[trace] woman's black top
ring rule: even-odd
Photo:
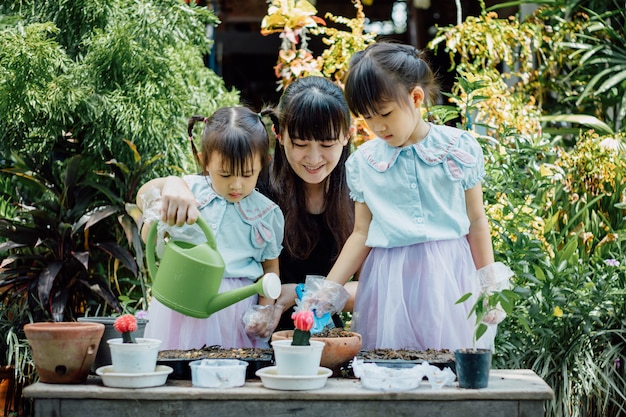
[[[315,247],[307,259],[298,259],[294,257],[284,248],[279,258],[280,268],[280,276],[282,283],[304,283],[307,275],[320,275],[325,277],[333,266],[334,260],[337,255],[337,250],[335,242],[329,229],[323,220],[323,215],[315,215],[307,213],[318,225],[320,232],[320,238]],[[294,329],[292,318],[293,309],[288,309],[282,316],[276,330]],[[343,324],[339,316],[335,315],[333,319],[336,327],[343,327]]]
[[[319,239],[310,255],[305,259],[300,259],[295,257],[284,247],[279,257],[280,277],[282,283],[304,283],[307,275],[317,275],[326,276],[332,267],[338,254],[338,249],[328,225],[324,222],[324,218],[323,214],[302,213],[302,216],[309,216],[308,223],[317,225],[319,232]],[[290,330],[294,328],[293,322],[291,316],[294,310],[290,307],[282,316],[276,330]],[[278,201],[270,190],[261,183],[258,190],[274,201]],[[343,327],[343,323],[337,314],[333,318],[336,327]]]

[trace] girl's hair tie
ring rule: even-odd
[[[207,117],[195,115],[189,118],[187,129],[188,131],[188,135],[192,150],[198,168],[201,168],[201,163],[197,149],[195,144],[193,140],[193,128],[196,122],[202,121],[206,124],[208,120]]]

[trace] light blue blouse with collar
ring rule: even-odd
[[[351,155],[346,163],[348,184],[353,201],[366,203],[372,214],[366,245],[370,247],[392,248],[430,241],[455,239],[468,234],[470,224],[466,213],[465,192],[479,183],[485,174],[482,150],[476,139],[467,132],[456,128],[431,124],[429,134],[417,144],[399,148],[390,146],[382,139],[376,138],[361,145]]]
[[[213,191],[209,176],[197,175],[191,175],[182,177],[196,197],[200,213],[211,228],[215,237],[217,248],[226,264],[224,277],[242,277],[254,280],[263,275],[262,261],[278,258],[281,251],[284,231],[284,218],[281,210],[275,203],[256,190],[248,196],[236,203],[230,203]],[[205,235],[198,225],[185,225],[181,227],[173,227],[167,230],[174,239],[195,243],[207,242]]]

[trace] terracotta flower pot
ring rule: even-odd
[[[351,359],[355,357],[360,350],[362,345],[362,339],[359,333],[349,332],[349,337],[320,337],[312,336],[311,340],[324,342],[325,345],[322,354],[320,366],[328,368],[332,370],[336,373],[341,365],[347,362]],[[271,341],[290,339],[293,337],[293,330],[284,330],[273,333]]]
[[[23,327],[28,341],[31,347],[34,362],[41,381],[48,383],[85,383],[88,376],[93,362],[97,353],[99,343],[104,332],[104,325],[100,323],[57,322],[30,323]]]

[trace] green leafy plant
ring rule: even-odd
[[[488,328],[488,326],[484,321],[488,314],[499,308],[508,315],[513,314],[514,300],[519,296],[512,290],[504,289],[479,293],[475,300],[469,313],[468,318],[475,317],[472,349],[476,350],[476,342],[484,335]],[[471,292],[465,294],[457,300],[455,304],[460,304],[465,302],[471,298],[473,294]]]
[[[5,416],[17,415],[19,410],[25,405],[25,401],[21,394],[23,387],[28,385],[36,379],[35,365],[30,351],[30,347],[23,331],[23,326],[33,320],[25,303],[17,304],[9,304],[5,302],[5,297],[0,300],[0,341],[0,370],[7,373],[3,376],[11,381],[14,389],[6,392],[4,400],[4,411]]]
[[[132,0],[119,0],[95,3],[84,0],[60,3],[28,1],[4,1],[0,6],[0,13],[14,18],[5,26],[0,28],[0,64],[4,70],[0,74],[0,127],[0,150],[5,156],[13,152],[49,154],[55,147],[60,136],[69,132],[81,153],[93,156],[96,165],[114,157],[120,162],[131,165],[123,139],[132,139],[140,154],[149,159],[155,155],[163,155],[162,164],[156,164],[145,174],[151,176],[172,174],[171,166],[177,166],[188,171],[194,167],[184,127],[190,114],[209,114],[220,106],[239,104],[238,91],[227,89],[220,77],[204,65],[203,56],[210,51],[211,42],[206,35],[206,26],[219,23],[216,17],[207,7],[199,7],[176,0],[153,2],[136,2]]]
[[[138,187],[149,178],[194,169],[185,128],[189,114],[211,114],[217,107],[239,104],[239,92],[225,87],[224,80],[204,65],[204,56],[210,51],[211,41],[206,35],[206,28],[220,23],[211,10],[176,0],[138,2],[133,0],[40,2],[35,0],[11,0],[0,2],[0,153],[4,196],[0,200],[0,252],[3,262],[0,274],[0,297],[8,306],[20,305],[32,320],[69,320],[85,314],[120,314],[123,309],[144,310],[150,293],[143,266],[132,258],[142,259],[141,243],[137,231],[138,213],[132,203]],[[20,327],[15,327],[10,334],[16,335],[19,343],[27,346]]]
[[[556,397],[546,405],[546,416],[557,417],[626,416],[624,393],[626,389],[624,303],[626,284],[624,280],[626,216],[624,169],[623,96],[623,69],[624,9],[617,2],[590,0],[534,1],[539,7],[522,21],[503,19],[485,13],[458,26],[441,28],[438,39],[456,63],[458,81],[448,96],[451,105],[436,109],[443,115],[440,120],[459,121],[479,139],[485,155],[484,197],[493,240],[495,257],[515,269],[515,310],[498,326],[494,366],[502,368],[533,368],[553,389]],[[532,46],[529,56],[519,39]],[[493,8],[525,3],[516,1],[498,5]],[[474,311],[490,303],[483,300]],[[503,39],[496,45],[489,39]]]
[[[132,156],[131,163],[125,163],[113,158],[106,162],[109,169],[105,171],[98,171],[97,174],[108,180],[112,180],[112,188],[100,187],[100,191],[106,194],[111,201],[124,210],[117,213],[117,221],[123,231],[124,238],[117,237],[117,241],[125,240],[128,246],[134,254],[138,267],[137,275],[128,274],[118,275],[116,267],[109,274],[117,294],[119,294],[118,299],[124,312],[134,312],[138,310],[147,310],[149,291],[148,284],[149,280],[144,265],[144,251],[139,229],[141,222],[142,213],[135,203],[131,203],[136,195],[142,179],[158,164],[164,159],[164,155],[158,154],[146,160],[140,154],[135,144],[128,140],[124,140]],[[181,169],[177,167],[170,167],[174,172]]]
[[[99,303],[103,301],[116,310],[121,311],[116,297],[110,287],[107,264],[114,261],[124,265],[133,275],[137,276],[137,266],[131,253],[117,243],[111,222],[112,216],[120,211],[120,207],[112,204],[100,190],[103,185],[96,182],[96,176],[91,172],[92,160],[75,154],[64,161],[40,161],[31,157],[15,157],[13,166],[3,170],[14,176],[20,199],[17,218],[0,218],[0,234],[5,240],[0,247],[5,256],[0,276],[1,296],[11,297],[6,302],[19,303],[20,299],[26,298],[32,315],[35,320],[69,321],[81,313],[90,302]]]

